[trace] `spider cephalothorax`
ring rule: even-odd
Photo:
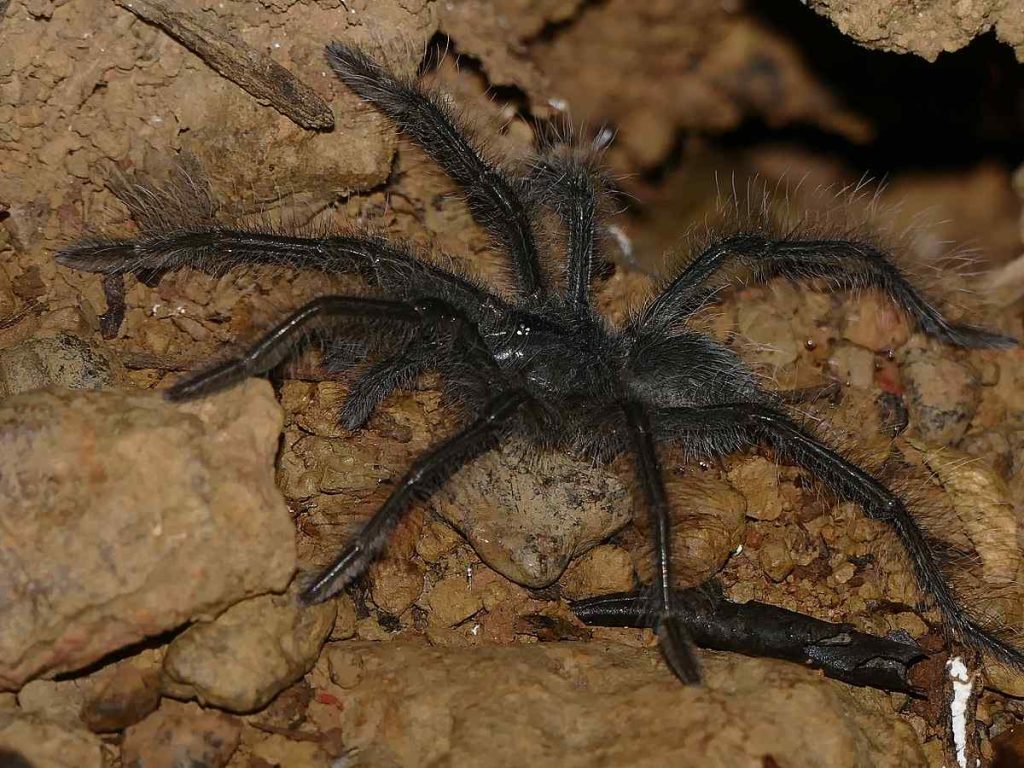
[[[442,372],[451,397],[471,420],[468,426],[418,459],[372,518],[326,570],[311,580],[303,593],[307,602],[327,599],[358,577],[383,547],[387,535],[415,495],[433,488],[501,437],[516,433],[536,442],[611,456],[629,450],[652,524],[656,623],[663,651],[676,676],[689,683],[699,679],[699,669],[673,601],[668,506],[657,449],[659,442],[677,441],[688,456],[710,457],[760,445],[809,471],[843,499],[859,502],[868,516],[888,523],[907,551],[919,583],[941,611],[952,637],[1024,667],[1024,654],[979,625],[960,604],[940,567],[936,549],[898,494],[810,434],[785,412],[778,397],[762,388],[752,371],[725,346],[684,326],[717,290],[711,279],[724,268],[742,265],[753,280],[817,278],[836,289],[871,288],[881,291],[904,310],[923,332],[955,346],[1011,346],[1016,340],[944,319],[875,245],[855,240],[770,235],[755,229],[710,241],[658,296],[620,328],[614,328],[593,310],[588,290],[595,271],[598,217],[603,187],[595,163],[564,147],[547,150],[524,179],[510,176],[483,158],[438,97],[398,78],[360,51],[335,42],[326,51],[330,65],[349,88],[383,112],[432,157],[464,191],[472,212],[510,259],[515,295],[505,299],[468,278],[417,259],[409,249],[378,236],[356,233],[302,237],[259,228],[240,229],[164,216],[149,222],[135,240],[91,239],[64,249],[57,258],[63,265],[101,273],[158,272],[177,268],[266,264],[361,275],[377,291],[374,297],[327,296],[311,301],[263,337],[242,356],[191,376],[166,392],[171,400],[195,398],[272,370],[311,335],[341,338],[370,334],[382,355],[354,381],[341,418],[346,427],[358,429],[386,396],[426,369]],[[535,214],[546,209],[559,219],[565,242],[564,279],[557,284],[542,271]]]

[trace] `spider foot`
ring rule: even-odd
[[[692,685],[700,683],[701,675],[699,663],[694,652],[694,646],[685,625],[681,617],[671,613],[663,613],[659,618],[657,624],[657,633],[663,655],[671,670],[682,683]]]
[[[964,348],[993,348],[1000,349],[1011,348],[1019,345],[1019,340],[1015,337],[991,331],[976,326],[965,324],[951,323],[942,328],[941,334],[949,344]]]
[[[356,542],[346,547],[331,565],[320,571],[314,572],[302,586],[299,597],[300,602],[307,606],[324,602],[334,596],[355,579],[369,565],[369,560],[363,547]]]
[[[206,395],[221,391],[230,387],[247,377],[248,373],[245,369],[244,361],[231,359],[204,371],[190,375],[174,384],[164,391],[164,397],[171,402],[184,402],[196,399]]]

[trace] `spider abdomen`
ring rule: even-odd
[[[657,408],[697,407],[736,402],[763,403],[769,397],[758,384],[756,375],[735,353],[720,343],[706,336],[689,332],[668,336],[649,336],[636,339],[630,352],[626,376],[630,396]]]

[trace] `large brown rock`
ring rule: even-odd
[[[657,652],[593,642],[438,649],[396,642],[384,644],[348,642],[331,647],[325,655],[332,669],[348,664],[357,671],[335,695],[344,705],[310,715],[343,730],[348,748],[357,748],[366,764],[411,767],[432,765],[560,767],[604,765],[635,766],[700,765],[704,768],[763,768],[767,765],[840,768],[922,768],[927,764],[913,729],[898,717],[887,694],[853,688],[822,679],[817,673],[781,662],[720,654],[702,654],[706,679],[703,687],[682,687],[661,663]]]
[[[15,396],[0,403],[0,588],[0,688],[17,688],[33,677],[80,668],[117,649],[200,617],[213,615],[245,597],[285,589],[295,569],[294,531],[288,511],[273,482],[273,463],[282,416],[267,384],[251,381],[227,393],[189,404],[170,405],[154,392],[76,392],[53,389]]]
[[[631,519],[632,501],[628,490],[608,467],[595,466],[591,461],[573,458],[561,452],[544,452],[519,441],[510,441],[465,466],[430,499],[434,510],[465,535],[481,559],[495,570],[515,582],[532,587],[544,587],[558,579],[570,561],[619,530]]]
[[[337,612],[334,601],[305,607],[291,593],[283,595],[266,595],[239,603],[213,621],[196,624],[171,642],[164,660],[165,692],[183,698],[197,698],[200,702],[236,712],[251,712],[263,706],[312,667],[324,642],[333,628]]]

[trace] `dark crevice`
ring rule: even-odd
[[[831,22],[796,2],[755,4],[750,10],[759,20],[790,40],[810,67],[841,102],[866,117],[879,129],[877,138],[872,144],[872,154],[888,167],[903,166],[940,157],[970,161],[981,155],[999,155],[1018,164],[1024,157],[1020,139],[1024,123],[1024,71],[1007,45],[999,43],[993,32],[981,35],[960,51],[940,55],[934,64],[912,54],[900,54],[866,49],[842,34]]]
[[[874,139],[860,144],[814,124],[793,124],[783,127],[771,126],[758,116],[749,117],[736,129],[706,138],[725,154],[768,145],[784,145],[839,159],[855,170],[879,176],[903,171],[967,169],[987,159],[1013,169],[1024,161],[1024,68],[1015,60],[1012,50],[989,33],[980,36],[960,51],[940,55],[934,63],[912,54],[901,54],[867,49],[846,37],[828,20],[796,2],[752,4],[750,11],[760,22],[788,40],[839,104],[863,117],[875,130]],[[673,147],[660,164],[645,171],[642,178],[649,184],[657,184],[686,163],[686,146],[693,133],[680,130]]]

